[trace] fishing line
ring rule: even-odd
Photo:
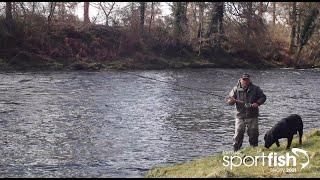
[[[152,80],[168,84],[187,89],[192,90],[203,93],[214,96],[224,99],[226,99],[226,97],[210,92],[194,88],[189,87],[187,86],[179,85],[179,84],[166,81],[161,80],[154,78],[149,77],[140,75],[138,74],[127,72],[123,72],[125,73],[139,77],[146,79]]]

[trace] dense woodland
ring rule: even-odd
[[[320,67],[320,21],[320,2],[167,2],[171,15],[163,16],[160,2],[38,2],[1,2],[0,7],[0,63],[1,69],[72,69],[120,69],[137,68],[148,69],[194,67]],[[75,12],[78,6],[82,7],[83,13],[83,19],[79,19]],[[99,16],[90,18],[89,15],[93,7],[99,10]],[[98,18],[103,19],[104,23],[97,23]]]

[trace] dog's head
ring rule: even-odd
[[[271,147],[274,142],[275,142],[274,139],[273,135],[267,132],[264,137],[265,145],[263,145],[267,148]]]

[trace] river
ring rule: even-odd
[[[71,72],[23,72],[0,73],[0,177],[142,177],[151,167],[179,163],[224,151],[232,151],[232,139],[234,132],[234,107],[226,105],[221,95],[225,98],[243,72],[251,74],[253,83],[261,87],[267,97],[266,103],[260,107],[259,129],[260,133],[259,144],[263,144],[263,134],[279,120],[293,113],[300,114],[304,122],[304,132],[320,126],[319,116],[320,112],[320,69],[301,70],[285,69],[262,70],[224,69],[181,69],[179,70],[138,70],[129,72],[171,83],[166,83],[131,75],[124,71],[92,72],[79,71]],[[214,96],[173,85],[175,84],[210,92],[216,95]],[[243,147],[248,146],[248,136],[245,135]]]

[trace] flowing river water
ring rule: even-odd
[[[263,70],[221,69],[183,69],[181,70],[156,70],[89,72],[82,71],[70,72],[18,72],[0,73],[0,177],[141,177],[152,167],[179,163],[224,151],[232,151],[232,138],[234,134],[234,107],[226,105],[224,99],[218,97],[226,97],[243,72],[251,74],[253,83],[261,87],[267,97],[266,103],[260,107],[259,129],[260,133],[259,144],[263,144],[263,134],[279,120],[293,113],[300,114],[304,122],[304,131],[320,127],[319,117],[320,113],[320,69],[301,70],[285,69]],[[214,93],[218,95],[214,96],[173,85],[176,84]],[[126,72],[157,79],[171,83],[165,83],[131,75]],[[246,134],[243,147],[248,146],[248,138]]]

